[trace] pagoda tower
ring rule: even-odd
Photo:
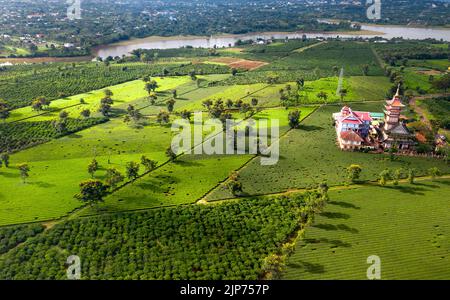
[[[401,98],[399,92],[399,91],[400,86],[397,90],[397,91],[392,100],[390,100],[386,101],[385,109],[384,113],[385,113],[384,131],[389,131],[392,129],[396,127],[400,124],[400,115],[402,110],[404,106],[401,101]]]

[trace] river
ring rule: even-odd
[[[361,25],[361,33],[356,32],[348,33],[307,33],[299,32],[289,33],[277,32],[237,35],[222,35],[207,37],[197,37],[193,36],[185,37],[180,36],[170,37],[151,37],[126,41],[97,47],[93,52],[93,56],[99,56],[103,58],[110,56],[114,57],[117,56],[128,55],[133,50],[141,48],[144,49],[160,49],[179,48],[189,46],[206,48],[221,47],[229,47],[239,40],[247,40],[251,39],[255,40],[259,38],[266,39],[272,38],[283,39],[287,37],[291,39],[300,38],[305,34],[309,38],[321,37],[323,38],[332,37],[353,38],[358,37],[367,38],[377,36],[389,39],[397,37],[402,37],[406,39],[422,39],[433,38],[439,40],[441,39],[450,43],[450,28],[417,28],[401,26],[393,26]]]

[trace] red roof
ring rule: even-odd
[[[357,117],[363,121],[367,121],[371,122],[372,120],[372,119],[369,112],[364,112],[354,111],[354,113]]]
[[[363,139],[355,132],[351,130],[349,131],[344,131],[340,133],[341,139],[348,141],[359,142],[363,142]]]
[[[342,123],[357,124],[361,124],[362,122],[358,119],[344,118],[346,119],[342,120]]]

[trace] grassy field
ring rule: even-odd
[[[25,119],[35,121],[47,120],[57,118],[60,111],[63,110],[69,113],[69,117],[76,118],[80,117],[81,110],[89,109],[92,113],[96,113],[100,106],[100,101],[104,96],[104,88],[90,92],[62,99],[52,101],[48,112],[34,112],[30,106],[13,110],[8,121],[10,122]],[[112,98],[114,101],[113,108],[123,107],[124,109],[129,104],[138,99],[144,98],[148,95],[144,88],[145,83],[141,80],[136,80],[108,87],[114,94]],[[154,78],[160,87],[158,91],[165,91],[174,89],[179,86],[191,82],[190,78],[185,75],[180,77]],[[84,99],[86,104],[80,104],[80,99]]]
[[[227,178],[232,171],[238,168],[251,157],[247,155],[235,155],[207,156],[189,155],[183,157],[160,168],[146,176],[133,182],[105,199],[105,202],[94,208],[87,208],[80,214],[85,215],[96,214],[100,212],[110,212],[126,210],[131,210],[192,203],[199,199],[220,182]]]
[[[291,189],[312,187],[325,180],[331,185],[341,185],[347,182],[346,168],[352,164],[360,164],[363,169],[361,176],[362,180],[376,180],[380,172],[387,168],[391,169],[404,168],[415,168],[418,174],[425,174],[430,167],[437,167],[447,174],[450,170],[450,166],[441,160],[410,157],[398,157],[393,161],[386,155],[370,154],[359,152],[345,152],[340,150],[336,144],[335,130],[331,118],[333,112],[339,111],[340,106],[327,106],[319,109],[303,122],[300,129],[292,130],[280,140],[280,159],[277,165],[271,166],[261,166],[258,158],[253,161],[240,171],[240,180],[243,185],[244,192],[250,195],[274,193]],[[351,108],[377,112],[382,111],[382,103],[353,104]],[[228,190],[220,187],[211,194],[209,199],[220,199],[232,197]]]
[[[448,279],[450,275],[450,238],[450,225],[448,199],[443,196],[450,192],[450,180],[433,181],[420,181],[414,185],[402,184],[398,187],[389,186],[383,187],[365,187],[330,192],[331,200],[321,215],[317,216],[313,227],[307,229],[305,239],[297,244],[294,254],[290,258],[283,279],[367,279],[366,272],[370,265],[365,262],[370,255],[379,255],[381,262],[381,278],[386,280],[393,279]]]
[[[450,66],[450,61],[447,59],[436,59],[434,60],[409,60],[408,62],[408,66],[415,67],[427,68],[442,71],[447,71]]]
[[[278,70],[309,70],[320,69],[333,75],[333,67],[344,68],[346,74],[356,76],[363,75],[362,66],[367,64],[369,67],[368,75],[377,76],[383,75],[382,70],[378,64],[368,44],[358,43],[329,42],[306,50],[305,51],[293,53],[286,57],[276,61],[276,63],[262,67],[257,71]]]
[[[51,219],[66,214],[82,204],[72,197],[78,190],[78,183],[91,177],[87,172],[87,166],[95,156],[101,167],[97,173],[96,177],[102,179],[106,168],[114,167],[124,174],[126,161],[139,161],[142,154],[161,163],[166,160],[164,153],[171,140],[170,128],[158,126],[146,126],[141,129],[134,129],[127,125],[121,120],[117,119],[109,122],[20,152],[11,156],[11,168],[0,168],[0,185],[12,187],[7,190],[0,191],[0,225]],[[27,162],[31,168],[29,180],[24,184],[21,180],[15,164]]]

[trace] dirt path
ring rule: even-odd
[[[429,95],[413,97],[409,102],[409,104],[419,116],[420,120],[421,121],[430,129],[432,129],[431,123],[429,119],[428,119],[426,115],[425,110],[418,105],[416,100],[428,100],[439,97],[443,96],[447,96],[450,94],[429,94]]]
[[[323,44],[327,43],[327,41],[323,41],[318,43],[317,43],[304,47],[297,49],[292,52],[295,52],[300,53],[305,51],[306,50],[316,47]]]

